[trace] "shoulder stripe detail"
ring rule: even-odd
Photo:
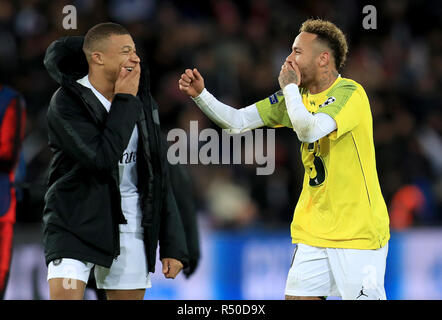
[[[338,84],[327,92],[327,97],[334,97],[336,100],[336,102],[320,108],[317,112],[322,112],[328,114],[334,119],[340,111],[345,105],[357,88],[355,84],[347,80],[341,80]]]

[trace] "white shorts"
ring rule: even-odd
[[[47,280],[55,278],[75,279],[87,283],[92,269],[95,265],[94,272],[97,288],[102,289],[116,289],[125,290],[151,288],[151,283],[148,271],[144,247],[143,233],[120,233],[120,254],[113,262],[110,268],[106,268],[92,263],[68,258],[56,259],[50,262],[48,266],[48,275]],[[66,285],[70,286],[71,284],[67,282]]]
[[[384,286],[384,280],[388,248],[388,244],[379,249],[373,250],[344,249],[315,247],[300,243],[295,248],[291,267],[288,274],[286,285],[285,294],[289,296],[334,296],[341,297],[345,300],[385,300],[386,296]]]

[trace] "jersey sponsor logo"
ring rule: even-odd
[[[324,103],[319,106],[319,108],[321,108],[329,105],[336,101],[336,98],[332,96],[328,98]]]
[[[274,94],[269,97],[269,102],[270,100],[271,105],[278,103],[279,101],[276,93]]]

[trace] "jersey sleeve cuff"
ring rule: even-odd
[[[210,95],[209,91],[205,88],[204,88],[201,93],[197,96],[195,97],[191,97],[192,100],[196,103],[204,101],[207,102],[207,100],[210,96]]]

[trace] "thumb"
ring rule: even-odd
[[[165,274],[169,271],[169,265],[168,260],[164,260],[162,261],[163,265],[162,271],[164,275]]]
[[[196,80],[201,80],[202,78],[201,74],[199,72],[196,68],[193,69],[193,73],[194,75]]]

